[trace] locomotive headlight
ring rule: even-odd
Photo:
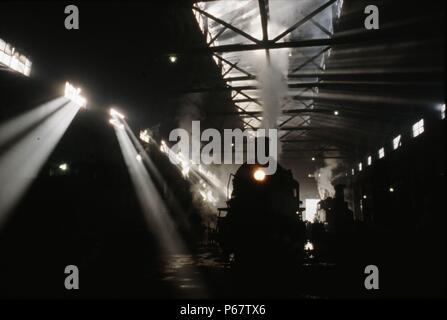
[[[265,180],[266,176],[265,172],[262,168],[258,168],[254,171],[253,176],[256,181],[257,181],[261,182]]]

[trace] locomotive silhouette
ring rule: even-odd
[[[227,202],[227,207],[219,210],[227,212],[226,216],[219,219],[218,224],[218,239],[225,254],[229,257],[234,257],[234,262],[245,265],[249,264],[266,265],[270,262],[276,263],[287,260],[287,262],[300,261],[302,257],[305,238],[305,225],[301,218],[302,211],[299,198],[299,184],[293,177],[291,172],[278,165],[275,173],[271,175],[266,175],[264,167],[258,164],[243,164],[237,171],[233,179],[233,190],[230,198]]]

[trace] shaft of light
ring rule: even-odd
[[[186,218],[186,215],[180,204],[171,189],[167,184],[165,180],[150,157],[147,154],[137,137],[135,136],[125,120],[123,120],[124,125],[126,129],[127,133],[134,145],[136,149],[141,156],[144,163],[149,170],[150,176],[154,178],[157,185],[162,188],[163,192],[163,197],[165,200],[169,209],[175,214],[177,219],[180,220],[181,224],[189,229],[190,229],[190,225]]]
[[[160,245],[163,253],[168,254],[173,254],[181,252],[185,249],[173,222],[169,215],[168,209],[158,191],[142,162],[135,160],[138,153],[131,141],[125,130],[121,130],[114,127],[117,138],[135,190],[146,220],[151,230],[158,239]]]
[[[8,121],[0,126],[0,147],[7,143],[25,131],[38,123],[63,106],[68,100],[67,98],[63,97],[59,97],[41,105],[34,109],[12,119]]]
[[[167,206],[162,198],[145,166],[149,164],[151,169],[156,173],[156,179],[163,179],[135,136],[133,134],[125,121],[122,121],[127,130],[124,130],[114,127],[121,150],[126,164],[128,168],[130,177],[133,184],[144,215],[150,229],[156,237],[159,243],[161,249],[161,253],[169,260],[181,256],[192,258],[191,257],[181,238],[171,217]],[[206,297],[207,290],[198,272],[192,264],[191,268],[178,270],[176,277],[180,278],[191,279],[196,289],[195,292],[185,292],[186,296]],[[143,161],[136,160],[137,153],[142,156]],[[166,267],[169,267],[169,262]],[[134,141],[135,145],[131,142]]]
[[[43,166],[69,126],[79,109],[75,104],[70,102],[52,114],[46,119],[17,142],[2,155],[0,159],[0,180],[2,184],[0,195],[0,227],[10,211],[20,199],[36,177]]]

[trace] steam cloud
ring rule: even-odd
[[[339,162],[335,159],[327,159],[324,161],[326,166],[319,169],[315,172],[315,177],[317,184],[317,188],[321,199],[324,199],[328,197],[335,197],[335,191],[334,187],[332,183],[335,178],[338,178],[334,174],[334,170],[339,166]]]

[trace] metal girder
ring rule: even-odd
[[[269,49],[294,48],[312,47],[335,46],[333,45],[351,44],[359,42],[367,42],[365,41],[375,42],[379,41],[383,43],[385,40],[381,35],[385,33],[379,31],[372,33],[367,33],[361,32],[357,34],[349,35],[335,36],[331,38],[304,39],[297,41],[290,41],[276,43],[271,40],[265,43],[247,44],[231,44],[218,46],[204,47],[200,47],[188,49],[179,49],[171,51],[180,54],[184,53],[197,54],[201,54],[199,53],[207,54],[215,52],[223,53],[228,52],[237,52],[254,50]]]
[[[312,78],[317,78],[323,75],[328,75],[321,72],[322,73],[311,73],[295,74],[291,74],[287,75],[287,78],[290,79]],[[241,81],[256,80],[256,75],[251,75],[253,76],[246,76],[234,77],[224,78],[224,80],[230,82],[230,81],[234,82]]]
[[[320,82],[300,82],[302,83],[298,83],[288,84],[289,89],[290,88],[309,88],[318,87],[322,85],[322,83]]]
[[[294,95],[288,95],[293,98],[292,99],[297,101],[302,100],[312,100],[315,98],[313,97],[304,97],[305,92],[312,88],[313,87],[306,87],[300,94]],[[305,105],[302,101],[301,103],[303,103]]]
[[[259,6],[260,15],[261,19],[261,25],[262,29],[263,39],[264,42],[268,41],[268,0],[258,0]]]
[[[244,102],[252,102],[262,107],[262,105],[259,101],[258,99],[250,97],[250,96],[243,92],[242,91],[233,89],[233,90],[238,92],[240,94],[246,98],[247,99],[233,99],[234,104],[235,103],[239,101],[237,100],[241,100],[241,101],[238,102],[242,102],[242,100],[244,100],[248,100]]]
[[[304,73],[302,74],[290,74],[286,77],[289,79],[312,78],[317,78],[323,75],[328,75],[324,73]],[[230,82],[246,81],[251,80],[255,80],[257,79],[255,75],[251,75],[253,76],[240,76],[234,77],[224,78],[225,81]]]
[[[193,6],[193,10],[194,10],[205,16],[210,19],[211,19],[229,29],[242,36],[255,43],[261,43],[261,41],[260,40],[255,38],[249,34],[230,24],[214,16],[207,12],[202,10],[199,8],[195,6]]]
[[[250,127],[251,129],[256,130],[256,128],[255,128],[250,124],[250,120],[249,122],[247,122],[242,119],[240,120],[246,125]]]
[[[257,90],[261,89],[256,85],[236,86],[231,86],[227,85],[228,86],[209,87],[197,88],[191,88],[184,91],[189,93],[206,92],[218,92],[232,90],[240,91],[247,90]],[[340,85],[344,83],[334,83],[312,82],[302,82],[300,83],[287,84],[289,89],[309,88],[322,87],[328,87],[332,85]],[[355,82],[352,83],[355,84]]]
[[[304,119],[301,115],[301,113],[293,113],[291,117],[288,119],[279,124],[279,127],[282,127],[289,122],[299,116],[303,121],[301,124],[308,122],[308,120]],[[305,103],[301,102],[302,106],[303,104],[305,108],[303,109],[287,109],[291,111],[300,110],[305,110],[307,111],[312,110],[316,110],[314,109],[310,109],[314,106],[313,103],[306,105]],[[284,109],[283,112],[285,111]]]
[[[346,152],[346,150],[339,149],[335,148],[329,149],[331,148],[296,148],[294,149],[282,149],[282,152]]]
[[[252,75],[253,76],[245,76],[233,77],[225,78],[223,79],[228,82],[239,81],[257,80],[256,76]]]
[[[299,95],[292,95],[290,96],[294,99],[292,100],[299,101],[304,101],[313,100],[316,98],[314,97],[308,97],[304,96],[301,94]]]
[[[319,154],[318,159],[339,159],[352,160],[353,158],[353,156],[334,156],[320,155]],[[308,160],[308,157],[290,156],[290,154],[286,154],[280,156],[283,158],[297,160]]]
[[[235,64],[229,61],[221,56],[217,54],[214,54],[215,57],[229,65],[235,69],[241,72],[242,73],[246,74],[247,76],[256,77],[253,75],[249,72],[237,66],[237,64]]]
[[[327,73],[318,72],[316,73],[310,73],[292,74],[288,74],[287,77],[289,79],[293,79],[310,78],[317,78],[324,75],[327,76]]]
[[[240,110],[240,112],[236,112],[232,115],[239,115],[240,117],[240,114],[245,114],[248,112],[246,111],[242,108],[236,105],[236,108]],[[250,115],[250,118],[254,118],[259,121],[262,122],[261,118],[260,120],[256,115]]]
[[[290,139],[286,140],[279,140],[283,143],[319,143],[323,141],[323,139]]]
[[[327,128],[323,127],[319,127],[303,126],[302,126],[295,126],[291,127],[284,127],[278,128],[278,130],[285,131],[300,131],[317,130],[323,130]]]
[[[300,115],[297,114],[295,114],[291,116],[286,120],[280,123],[279,126],[280,127],[284,126],[286,124],[294,119]]]
[[[256,103],[256,104],[260,105],[260,103],[256,101],[254,101],[254,99],[242,92],[235,90],[236,91],[240,94],[244,96],[252,102]],[[237,109],[241,110],[241,112],[248,112],[246,111],[242,108],[235,104],[234,104]],[[258,116],[254,116],[256,115],[252,116],[254,118],[261,122],[263,121],[257,117]],[[233,103],[236,100],[238,99],[233,99]]]
[[[214,43],[215,40],[227,30],[227,27],[223,27],[219,32],[217,32],[215,36],[213,36],[207,44],[209,46]]]
[[[289,73],[289,79],[306,78],[317,78],[317,82],[312,81],[297,83],[289,83],[288,88],[293,89],[304,88],[304,90],[294,90],[293,99],[304,105],[306,109],[287,109],[282,111],[282,115],[291,115],[277,127],[281,134],[280,140],[289,145],[294,142],[301,143],[309,142],[316,143],[312,148],[294,149],[286,149],[285,152],[341,152],[343,150],[323,146],[322,139],[308,138],[307,130],[324,130],[328,127],[310,125],[310,121],[301,115],[309,113],[332,114],[333,110],[323,109],[310,109],[310,104],[301,102],[308,99],[311,103],[315,97],[304,97],[304,95],[311,95],[311,90],[315,91],[320,86],[332,85],[320,82],[319,76],[323,74],[317,70],[311,73],[294,74],[305,66],[311,63],[322,69],[315,61],[335,44],[351,43],[353,40],[362,41],[370,35],[343,36],[334,38],[306,39],[295,41],[278,42],[282,39],[307,22],[310,22],[324,33],[324,36],[333,36],[329,30],[314,20],[314,17],[336,2],[336,0],[329,0],[321,6],[315,9],[302,19],[280,34],[272,40],[268,38],[268,0],[258,0],[262,31],[262,39],[257,39],[236,27],[198,8],[193,9],[209,19],[215,21],[223,26],[210,41],[209,45],[213,43],[225,30],[229,29],[253,42],[249,44],[239,43],[192,49],[191,53],[212,53],[221,61],[230,66],[230,70],[222,75],[228,86],[222,86],[216,83],[217,87],[205,88],[195,88],[193,92],[233,90],[241,95],[243,99],[231,99],[238,111],[234,112],[212,113],[216,115],[239,115],[245,125],[254,129],[251,124],[254,119],[261,121],[257,116],[261,116],[263,111],[246,111],[236,104],[252,102],[262,107],[262,101],[258,98],[254,98],[242,91],[245,90],[259,90],[258,85],[231,86],[227,84],[235,81],[257,80],[257,76],[245,70],[240,66],[225,59],[217,53],[235,52],[255,50],[266,50],[268,59],[270,49],[291,48],[320,47],[319,52],[312,56],[304,56],[303,62]],[[292,120],[299,116],[302,120],[298,125],[285,126]],[[243,76],[224,77],[229,75],[231,70],[238,70]],[[292,139],[286,140],[284,138],[294,132]]]
[[[280,137],[279,139],[281,140],[282,139],[289,135],[293,132],[295,131],[287,131],[286,133],[281,136]],[[301,134],[302,133],[298,134],[301,135]]]
[[[362,72],[364,73],[356,72],[346,72],[342,73],[334,72],[316,72],[308,73],[288,74],[287,77],[289,79],[316,78],[324,76],[326,78],[337,77],[368,76],[374,75],[373,72],[375,70],[371,70],[371,72]],[[226,81],[230,81],[235,82],[240,81],[255,80],[257,76],[253,75],[251,76],[247,76],[231,77],[223,79]],[[409,73],[401,72],[396,72],[389,75],[399,77],[403,77],[408,76]],[[434,74],[434,71],[427,71],[427,75],[428,73]],[[422,70],[421,73],[425,73]]]
[[[288,74],[286,78],[290,79],[314,78],[318,78],[324,76],[325,78],[350,77],[357,77],[374,76],[378,74],[378,71],[374,70],[366,72],[346,71],[348,72],[336,72],[332,71],[328,72],[309,72],[294,74]],[[251,80],[255,80],[257,76],[253,75],[251,76],[241,76],[225,78],[224,81],[230,81],[234,82]],[[412,73],[402,71],[390,73],[384,73],[384,71],[380,70],[384,75],[388,76],[392,76],[398,78],[402,78],[407,77]],[[417,72],[419,72],[422,74],[427,74],[427,76],[432,76],[437,78],[442,76],[441,74],[435,70],[421,70]],[[351,84],[359,83],[359,81],[352,81]],[[371,82],[363,82],[366,84],[371,84]],[[394,82],[389,82],[385,84],[388,85]],[[380,82],[377,83],[380,84]]]
[[[321,54],[323,54],[331,48],[329,45],[328,47],[327,47],[320,51],[315,55],[311,57],[302,64],[292,70],[292,73],[297,71],[301,69],[308,64],[315,61]]]
[[[222,77],[224,77],[230,72],[234,69],[234,66],[230,66],[230,67],[226,72],[222,74]]]
[[[332,33],[318,22],[317,21],[316,22],[313,18],[309,21],[324,33],[329,36],[332,37]]]
[[[296,115],[308,113],[313,113],[332,114],[333,111],[328,109],[285,109],[287,110],[282,110],[281,114],[284,115]],[[231,112],[214,113],[210,113],[210,115],[227,116],[237,115],[244,114],[251,116],[262,115],[263,111],[246,111],[242,112],[232,111],[234,112],[229,111]]]
[[[233,102],[236,103],[242,103],[253,102],[259,105],[261,105],[261,104],[258,99],[254,98],[247,98],[245,99],[234,99]]]
[[[317,39],[305,39],[298,41],[293,41],[276,43],[270,40],[264,43],[248,44],[232,44],[217,46],[205,47],[193,49],[190,51],[193,53],[197,53],[204,52],[202,53],[219,52],[219,53],[226,52],[236,52],[257,50],[266,49],[296,48],[309,47],[331,46],[335,44],[346,43],[350,41],[349,37],[340,37],[336,39],[335,38],[329,39],[330,38]]]
[[[278,41],[284,37],[289,34],[315,16],[336,2],[338,0],[329,0],[328,2],[318,8],[302,19],[273,39],[273,43]]]

